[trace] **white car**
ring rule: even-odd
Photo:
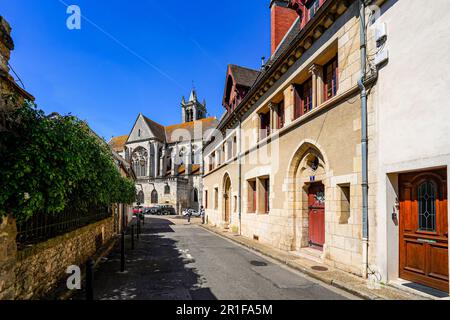
[[[184,215],[182,216],[187,216],[189,214],[194,217],[200,217],[201,215],[202,214],[198,211],[193,209],[185,209],[182,214]]]

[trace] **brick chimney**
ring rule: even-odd
[[[288,8],[289,0],[271,0],[270,6],[271,12],[271,55],[275,52],[281,42],[291,27],[298,17],[296,11]]]
[[[0,70],[8,74],[9,70],[8,64],[10,57],[10,53],[14,48],[13,40],[10,35],[11,31],[10,25],[8,23],[1,15],[0,17]]]

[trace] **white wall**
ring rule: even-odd
[[[388,32],[387,45],[389,52],[389,63],[380,70],[374,100],[376,113],[378,154],[377,195],[378,264],[384,280],[394,280],[398,275],[398,228],[393,222],[391,217],[396,196],[396,173],[400,172],[425,169],[450,165],[450,1],[446,0],[425,1],[421,0],[391,0],[386,2],[382,8],[382,14],[377,23],[386,22]]]

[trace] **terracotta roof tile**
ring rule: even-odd
[[[200,172],[200,165],[193,165],[192,168],[192,174],[199,174]]]
[[[208,118],[192,122],[184,123],[165,127],[166,137],[166,143],[173,143],[181,141],[186,141],[192,139],[201,139],[201,137],[196,137],[195,135],[201,133],[203,137],[203,135],[207,130],[216,128],[218,122],[215,117]]]
[[[117,152],[119,152],[123,151],[126,143],[128,139],[129,135],[122,135],[124,136],[113,137],[108,144],[109,144],[112,149]]]
[[[180,165],[178,169],[178,174],[181,175],[185,173],[186,171],[186,169],[184,165]]]

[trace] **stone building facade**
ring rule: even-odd
[[[203,146],[203,137],[216,128],[217,122],[215,117],[206,118],[206,102],[199,103],[196,91],[192,90],[188,101],[183,97],[181,105],[182,115],[182,123],[169,126],[163,126],[153,121],[142,114],[139,115],[129,135],[111,138],[110,144],[114,150],[131,163],[137,178],[136,184],[138,193],[139,203],[147,207],[158,205],[172,205],[180,215],[185,208],[199,209],[202,202]]]
[[[250,72],[245,68],[234,67],[228,69],[224,105],[227,110],[218,126],[223,139],[215,139],[205,147],[206,172],[204,176],[204,198],[209,223],[237,230],[244,236],[277,248],[322,261],[340,269],[359,275],[364,275],[364,253],[362,241],[361,148],[361,109],[358,84],[361,70],[358,9],[358,1],[330,1],[271,1],[272,19],[272,31],[279,34],[271,40],[284,39],[272,45],[272,57],[261,69]],[[376,246],[371,241],[370,252],[372,261]],[[293,11],[292,4],[297,4],[297,14]],[[279,35],[280,30],[285,30],[283,37]]]
[[[450,217],[447,196],[450,146],[448,142],[448,109],[444,102],[448,95],[449,59],[446,54],[450,40],[448,36],[448,2],[438,0],[428,7],[418,0],[407,1],[385,0],[362,1],[326,0],[272,0],[271,4],[272,16],[272,51],[270,60],[258,71],[232,65],[228,67],[223,105],[226,110],[218,126],[221,138],[210,139],[205,149],[204,202],[210,224],[232,229],[249,238],[381,282],[396,285],[417,283],[445,292],[449,291],[448,221]],[[420,16],[419,22],[412,16]]]

